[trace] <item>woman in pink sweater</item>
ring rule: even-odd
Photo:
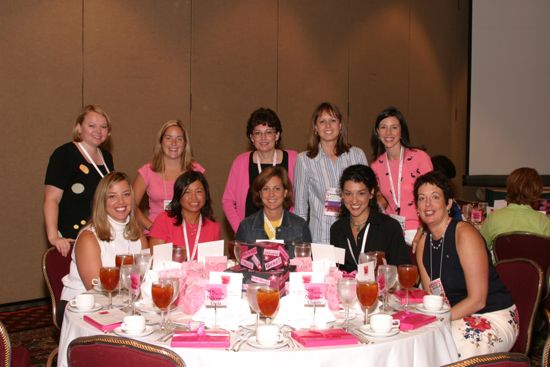
[[[248,120],[246,134],[250,140],[253,147],[252,151],[244,152],[237,156],[233,163],[229,173],[222,200],[224,213],[234,232],[238,229],[240,223],[245,217],[255,213],[259,208],[253,203],[250,187],[255,178],[261,173],[263,168],[270,166],[281,166],[287,169],[291,181],[294,181],[294,169],[297,152],[292,150],[283,150],[279,148],[282,134],[282,125],[276,113],[268,108],[259,108],[253,112]]]

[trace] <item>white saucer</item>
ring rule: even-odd
[[[416,305],[416,309],[421,312],[426,313],[435,314],[439,314],[447,312],[450,310],[450,306],[446,304],[444,304],[442,308],[439,310],[429,310],[424,307],[423,303],[419,303],[421,304]]]
[[[140,333],[128,333],[122,330],[121,327],[118,327],[113,330],[114,333],[120,336],[135,338],[143,337],[149,335],[154,331],[153,327],[149,326],[146,326],[144,330]]]
[[[153,304],[149,305],[141,302],[142,301],[139,301],[135,303],[135,305],[136,309],[143,313],[152,313],[157,314],[158,312],[158,308]],[[173,304],[169,307],[171,311],[175,309],[177,306]]]
[[[95,303],[93,307],[90,309],[86,310],[82,310],[76,307],[77,306],[72,306],[69,302],[66,307],[66,309],[72,312],[77,313],[88,313],[97,311],[103,308],[103,307],[101,304],[97,303]]]
[[[396,335],[400,332],[399,328],[397,327],[392,328],[390,331],[383,333],[373,331],[370,327],[370,325],[365,325],[361,327],[360,326],[359,330],[366,335],[372,337],[388,337]]]
[[[273,345],[263,345],[258,343],[255,336],[252,336],[247,340],[247,344],[254,348],[261,349],[279,349],[284,347],[288,345],[289,341],[286,337],[280,342]]]

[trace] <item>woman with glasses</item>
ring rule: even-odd
[[[233,163],[229,173],[222,200],[224,213],[232,228],[236,232],[242,220],[260,209],[253,200],[251,188],[256,177],[266,168],[272,166],[281,166],[287,170],[290,180],[293,181],[295,163],[297,151],[280,149],[282,130],[282,125],[276,113],[268,108],[259,108],[250,115],[247,123],[246,134],[253,147],[252,151],[244,152],[237,156]]]
[[[236,234],[236,240],[248,243],[253,243],[257,240],[283,240],[288,247],[293,242],[299,243],[306,242],[311,242],[311,235],[307,223],[303,219],[292,213],[287,210],[291,207],[292,199],[292,187],[286,170],[281,167],[267,167],[254,181],[252,185],[252,197],[256,205],[262,209],[244,219],[241,223]]]
[[[195,171],[204,173],[205,169],[192,158],[191,145],[188,134],[180,120],[169,120],[163,124],[157,135],[152,160],[137,170],[138,174],[133,184],[137,208],[136,215],[142,227],[148,231],[154,220],[162,211],[167,210],[173,194],[173,189],[176,178],[186,171]],[[138,208],[145,193],[147,193],[148,201],[148,214],[147,216]]]
[[[347,135],[345,127],[342,122],[342,115],[337,106],[328,102],[323,102],[314,111],[311,122],[311,130],[307,150],[299,154],[296,164],[295,195],[295,214],[307,220],[309,212],[309,226],[314,242],[321,243],[330,243],[330,229],[340,213],[341,201],[339,185],[340,177],[344,169],[351,165],[358,164],[368,165],[364,152],[359,148],[351,146],[347,141]]]

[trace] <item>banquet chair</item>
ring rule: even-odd
[[[501,353],[496,353],[477,356],[472,357],[446,365],[442,367],[468,367],[472,366],[511,367],[530,367],[530,361],[528,357],[520,353],[509,353],[503,352]]]
[[[547,338],[547,339],[544,346],[542,358],[542,367],[550,367],[550,334]]]
[[[49,247],[44,253],[42,259],[42,272],[50,295],[51,301],[53,323],[59,330],[61,326],[57,319],[57,311],[59,308],[61,294],[63,287],[62,278],[70,272],[71,252],[65,257],[60,254],[55,247]],[[52,365],[54,359],[58,352],[57,346],[50,354],[46,364],[48,367]]]
[[[537,263],[545,274],[542,291],[542,299],[546,298],[550,293],[550,285],[548,281],[550,274],[550,237],[524,232],[508,232],[497,236],[493,242],[493,250],[496,260],[501,260],[515,258],[527,258]]]
[[[532,332],[537,306],[540,301],[542,282],[542,272],[539,266],[533,260],[519,258],[515,259],[502,260],[496,263],[495,267],[501,280],[511,294],[518,311],[519,317],[519,334],[515,344],[510,351],[520,353],[527,355],[529,351],[532,340]]]
[[[68,366],[73,367],[118,366],[133,366],[176,367],[185,367],[183,360],[174,352],[169,349],[128,338],[106,335],[95,335],[97,336],[80,337],[73,340],[68,347],[67,354]]]
[[[31,357],[29,352],[26,348],[18,347],[12,348],[7,330],[2,322],[0,322],[0,337],[1,341],[0,346],[0,367],[23,367],[32,366],[31,361]]]

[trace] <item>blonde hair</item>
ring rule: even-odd
[[[135,215],[135,207],[134,194],[128,177],[125,173],[113,171],[101,179],[96,189],[94,196],[91,220],[90,223],[95,229],[97,237],[101,240],[109,242],[113,240],[111,228],[108,217],[106,206],[108,190],[115,184],[123,181],[127,181],[131,194],[131,208],[129,216],[129,220],[124,231],[124,238],[134,241],[139,239],[142,233],[139,224]]]
[[[164,169],[164,155],[162,147],[162,142],[165,132],[171,127],[177,127],[182,130],[184,138],[184,150],[180,162],[180,167],[182,171],[192,170],[193,162],[191,145],[187,131],[183,126],[182,120],[169,120],[163,124],[158,133],[153,152],[153,157],[151,162],[152,170],[155,172],[162,172]]]
[[[109,135],[111,132],[111,124],[110,119],[106,113],[101,106],[92,104],[84,107],[81,112],[78,116],[73,127],[72,135],[73,141],[78,142],[82,141],[80,134],[78,130],[78,126],[81,126],[83,122],[86,115],[90,112],[94,112],[99,114],[103,116],[107,122]]]

